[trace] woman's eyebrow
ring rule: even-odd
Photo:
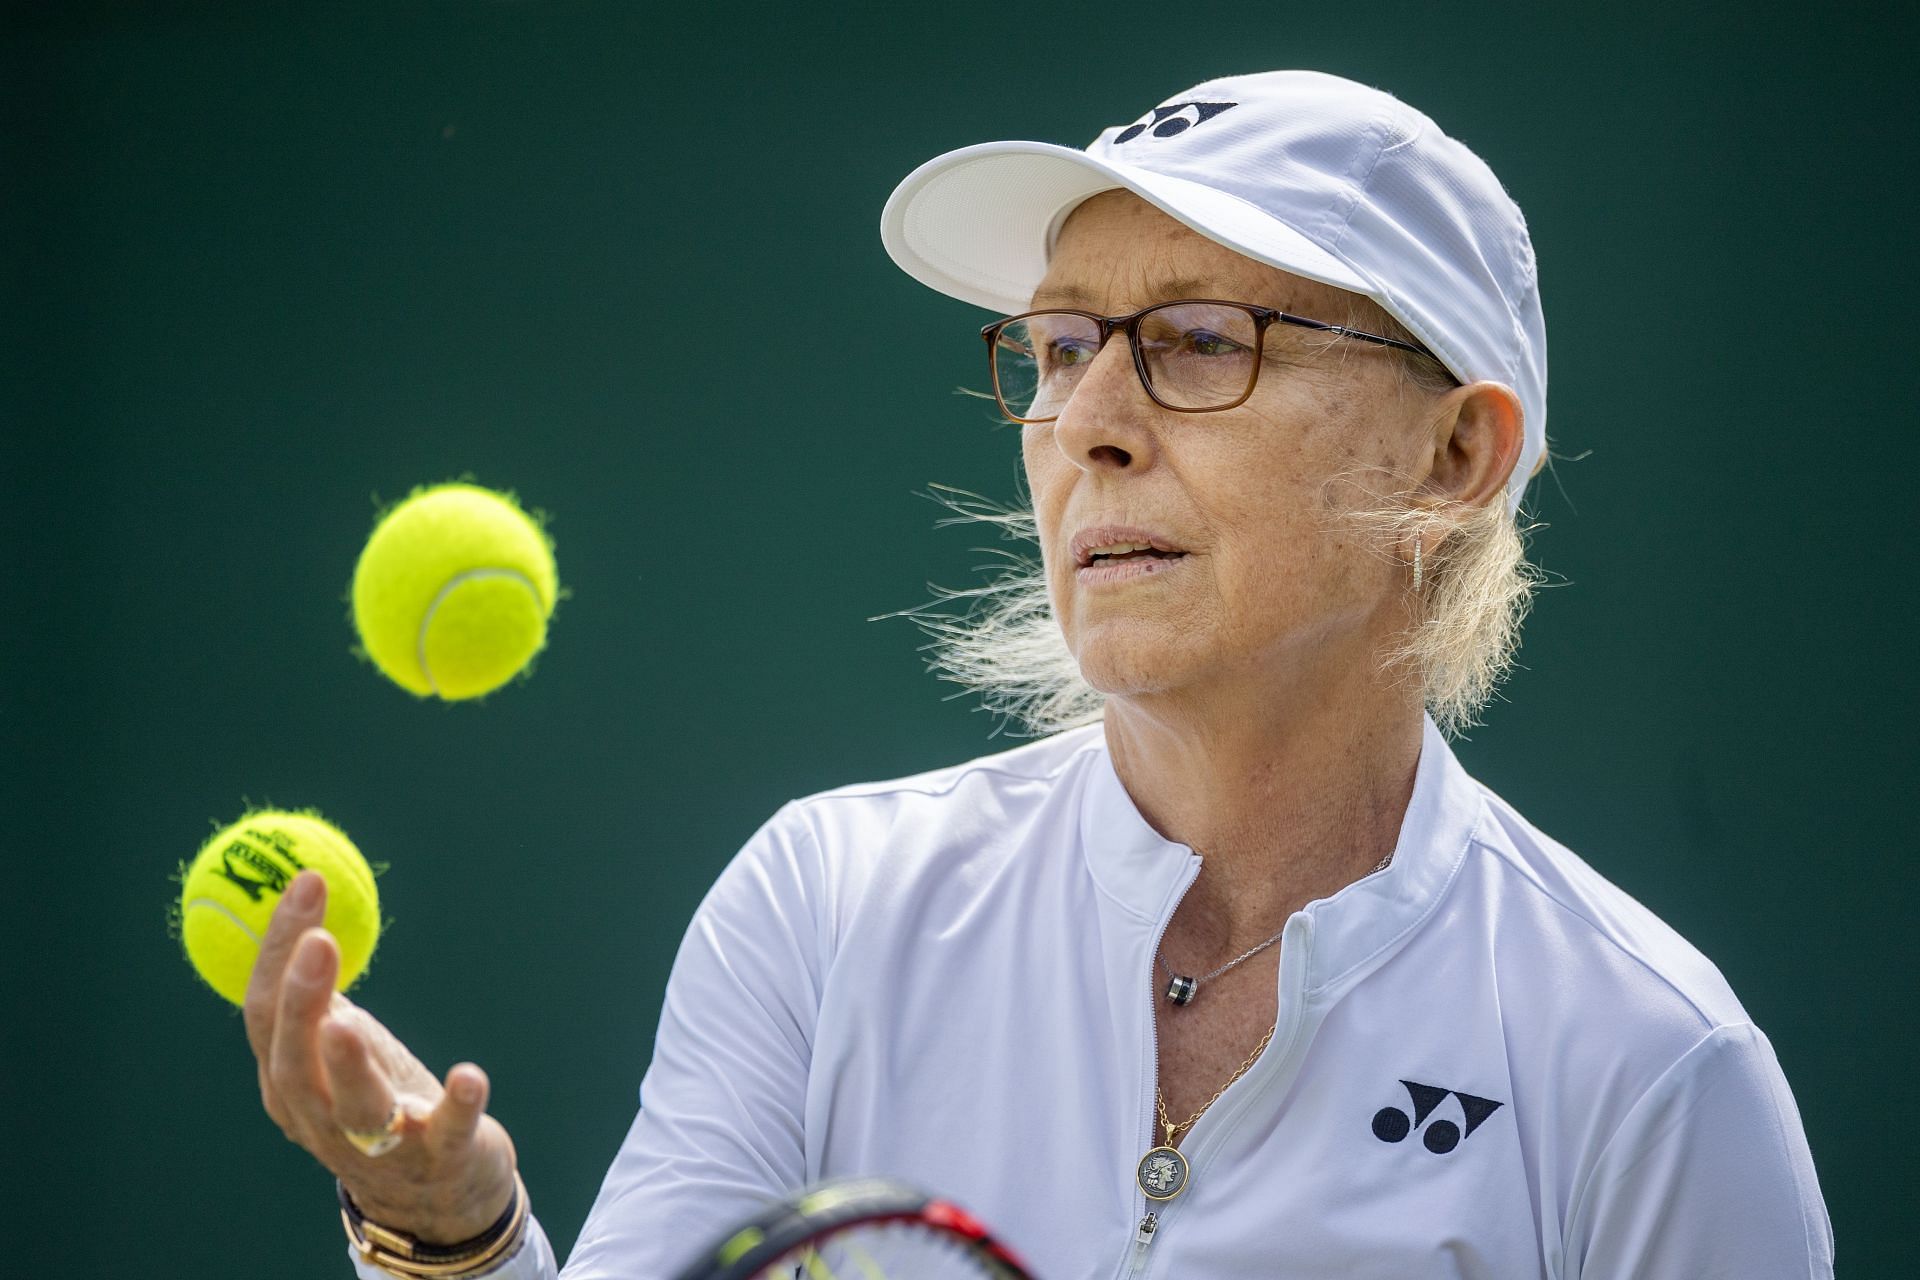
[[[1161,302],[1192,298],[1213,298],[1222,296],[1220,284],[1198,277],[1183,277],[1160,281],[1138,293],[1144,300],[1137,305],[1142,307]],[[1034,295],[1032,306],[1062,305],[1091,309],[1097,298],[1093,291],[1072,283],[1044,284]]]

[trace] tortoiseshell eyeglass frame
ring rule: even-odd
[[[1445,366],[1434,353],[1424,347],[1404,341],[1256,305],[1220,299],[1200,298],[1163,301],[1127,315],[1110,316],[1069,308],[1049,308],[1014,315],[985,326],[980,333],[986,342],[996,402],[1007,420],[1029,426],[1054,421],[1058,413],[1042,417],[1023,417],[1011,411],[1001,391],[997,356],[1001,333],[1009,325],[1046,315],[1070,315],[1086,319],[1098,326],[1100,350],[1117,331],[1127,336],[1135,371],[1144,390],[1154,403],[1172,412],[1199,413],[1227,411],[1245,403],[1257,385],[1266,331],[1276,322],[1403,350]],[[1161,309],[1192,305],[1207,305],[1234,308],[1249,314],[1255,326],[1254,358],[1248,383],[1237,397],[1225,403],[1198,408],[1167,403],[1155,390],[1140,345],[1140,328],[1144,318]]]

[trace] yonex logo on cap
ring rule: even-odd
[[[1170,103],[1156,108],[1116,136],[1114,145],[1126,143],[1150,132],[1153,138],[1162,139],[1174,137],[1197,125],[1201,124],[1238,104],[1234,102],[1210,102],[1189,101]]]
[[[1407,1080],[1401,1080],[1409,1095],[1414,1113],[1411,1118],[1397,1107],[1386,1107],[1376,1112],[1372,1120],[1372,1133],[1383,1142],[1398,1143],[1407,1137],[1410,1132],[1424,1124],[1423,1143],[1430,1152],[1440,1156],[1449,1153],[1505,1103]],[[1465,1124],[1464,1130],[1451,1119],[1438,1119],[1427,1125],[1426,1121],[1450,1093],[1460,1102]]]

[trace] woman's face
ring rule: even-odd
[[[1369,655],[1406,620],[1407,571],[1343,528],[1340,516],[1398,487],[1389,477],[1416,475],[1433,447],[1433,399],[1407,387],[1389,349],[1279,324],[1268,327],[1257,386],[1248,402],[1225,412],[1177,413],[1156,406],[1139,384],[1125,340],[1117,335],[1092,359],[1055,421],[1023,428],[1023,451],[1055,615],[1086,679],[1101,692],[1120,697],[1271,683]],[[1351,295],[1255,262],[1197,234],[1128,192],[1109,192],[1085,202],[1068,220],[1032,307],[1069,307],[1113,316],[1177,298],[1214,297],[1368,329]],[[1156,550],[1128,553],[1122,548],[1142,542]]]

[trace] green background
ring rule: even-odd
[[[346,1275],[329,1180],[262,1115],[239,1018],[193,980],[165,926],[173,866],[246,801],[321,806],[379,860],[392,927],[361,997],[438,1069],[467,1056],[488,1066],[542,1218],[564,1252],[632,1113],[673,948],[700,894],[745,836],[789,796],[955,762],[994,747],[992,721],[923,673],[912,626],[865,619],[977,580],[979,531],[935,530],[929,482],[1012,495],[1017,441],[952,388],[980,385],[979,312],[915,286],[884,258],[875,225],[892,183],[941,149],[1011,135],[1080,143],[1205,77],[1277,66],[1314,66],[1392,88],[1484,154],[1529,214],[1544,271],[1558,472],[1537,488],[1537,557],[1564,584],[1543,594],[1507,698],[1460,751],[1471,769],[1703,947],[1770,1035],[1796,1091],[1850,1276],[1904,1273],[1915,1192],[1912,999],[1914,625],[1911,25],[1892,6],[1831,11],[1457,4],[1165,4],[765,8],[511,3],[13,9],[3,71],[5,627],[0,632],[1,791],[10,893],[3,1014],[9,1275]],[[417,704],[353,658],[342,596],[377,501],[465,472],[549,511],[569,598],[535,677],[477,705]]]

